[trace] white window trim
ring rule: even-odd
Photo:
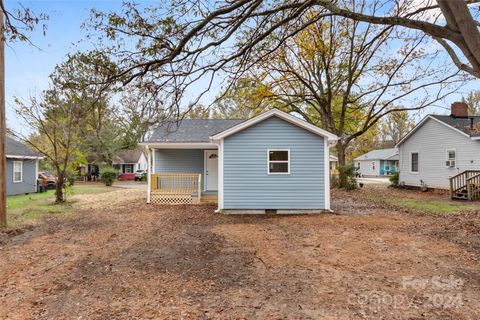
[[[135,166],[134,164],[126,163],[124,164],[123,165],[123,169],[124,173],[134,173],[135,171]],[[128,168],[132,168],[132,171],[131,172],[127,172],[126,168],[128,167]]]
[[[267,152],[267,174],[269,175],[286,174],[290,174],[290,149],[268,149]],[[288,159],[287,161],[283,160],[276,160],[270,161],[270,151],[287,151]],[[270,163],[285,163],[285,161],[288,165],[288,166],[287,172],[270,172]]]
[[[267,152],[267,174],[270,175],[289,175],[290,173],[290,149],[268,149]],[[282,161],[276,160],[270,161],[269,157],[269,153],[272,151],[287,151],[288,159],[287,161],[281,160]],[[270,172],[270,163],[284,163],[287,162],[288,166],[288,171],[286,172]]]
[[[13,175],[12,177],[13,183],[22,183],[23,181],[23,161],[13,161]],[[15,180],[15,166],[16,164],[20,164],[20,180]]]
[[[419,174],[420,164],[419,159],[420,161],[419,152],[417,151],[412,151],[410,152],[409,165],[409,172],[412,174]],[[412,154],[416,154],[415,153],[417,154],[417,170],[416,172],[412,171]]]
[[[330,211],[331,211],[330,204],[330,172],[326,164],[327,162],[330,158],[330,154],[329,145],[327,139],[324,139],[324,173],[325,185],[324,189],[325,195],[324,194],[325,199],[324,200],[325,210]]]
[[[457,163],[456,150],[455,148],[450,148],[446,149],[446,159],[445,163],[446,165],[446,161],[452,160],[447,156],[449,156],[449,152],[451,151],[455,152],[455,158],[453,160],[455,161],[455,165],[454,167],[446,166],[444,167],[451,169],[455,169],[457,167]]]

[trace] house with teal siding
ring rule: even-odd
[[[398,149],[394,148],[388,149],[381,149],[373,150],[354,159],[355,166],[359,175],[367,177],[388,176],[393,174],[398,171],[399,157]]]
[[[228,213],[316,213],[330,210],[330,160],[329,147],[338,139],[335,135],[287,113],[274,109],[247,120],[189,119],[164,123],[153,130],[142,143],[147,153],[148,173],[147,203],[176,204],[217,203],[217,212]]]

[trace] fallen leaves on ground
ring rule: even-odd
[[[77,213],[66,217],[52,216],[19,234],[9,235],[5,244],[0,247],[0,318],[5,319],[113,319],[204,318],[235,319],[254,318],[275,319],[292,318],[301,319],[478,319],[480,307],[479,216],[474,212],[451,215],[433,215],[405,212],[384,204],[365,200],[361,191],[352,193],[334,192],[332,202],[337,211],[333,214],[294,216],[230,216],[215,214],[213,206],[158,206],[145,204],[145,193],[140,190],[119,190],[103,194],[77,197]],[[457,287],[439,289],[432,280],[457,281]],[[427,285],[418,287],[413,281]]]

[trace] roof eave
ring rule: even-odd
[[[215,148],[218,146],[214,143],[208,142],[143,142],[138,144],[145,147],[145,148],[166,149],[202,149]]]
[[[428,120],[431,119],[465,136],[474,140],[478,140],[472,137],[464,132],[440,120],[436,118],[431,115],[428,115],[422,119],[408,134],[399,141],[396,145],[397,148],[411,136],[417,130]]]
[[[32,156],[18,155],[14,155],[8,154],[4,157],[6,158],[15,159],[36,159],[41,160],[45,158],[44,156]]]
[[[384,159],[381,160],[392,160],[396,161],[394,160],[399,160],[399,155],[397,154],[393,155],[392,155]]]
[[[284,120],[325,138],[330,141],[335,141],[339,139],[337,136],[327,131],[320,128],[277,109],[273,109],[266,112],[232,127],[214,135],[210,136],[210,141],[217,143],[218,141],[254,125],[274,116],[276,116]]]

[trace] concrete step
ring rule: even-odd
[[[468,194],[466,193],[455,193],[452,198],[457,199],[464,200],[468,200]]]

